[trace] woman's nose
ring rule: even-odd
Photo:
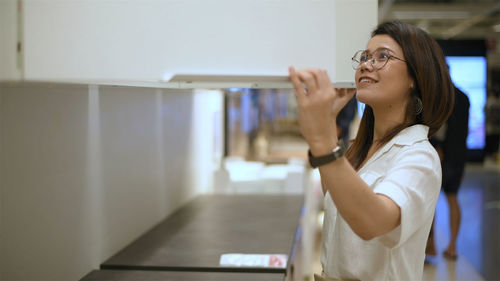
[[[372,71],[374,69],[372,60],[370,59],[368,60],[364,61],[366,62],[361,62],[359,66],[359,69],[362,71]]]

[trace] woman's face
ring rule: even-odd
[[[413,80],[410,76],[405,62],[400,60],[405,60],[403,52],[398,43],[388,35],[377,35],[371,38],[367,46],[368,61],[361,63],[355,74],[357,93],[358,100],[369,105],[374,109],[389,110],[395,108],[405,108],[409,95],[410,90],[413,86]],[[388,54],[397,58],[388,58],[386,65],[379,69],[375,67],[380,67],[380,59],[386,58]],[[372,57],[378,59],[374,68],[369,60],[374,52],[377,55]]]

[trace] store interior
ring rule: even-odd
[[[307,161],[308,146],[299,130],[297,101],[286,71],[291,57],[301,67],[316,63],[333,73],[332,82],[340,88],[354,88],[351,54],[364,47],[375,24],[394,19],[410,23],[428,32],[442,47],[453,82],[470,100],[467,163],[458,195],[462,216],[457,243],[457,259],[450,259],[443,255],[450,239],[449,208],[443,191],[437,203],[434,230],[437,254],[426,256],[423,280],[500,281],[500,223],[500,156],[496,115],[500,107],[500,3],[496,0],[370,0],[266,1],[196,1],[56,1],[0,0],[0,244],[0,281],[36,280],[314,280],[313,274],[321,273],[320,252],[324,197],[318,170],[310,167]],[[353,98],[342,112],[341,133],[347,145],[356,135],[364,105]],[[302,40],[296,41],[296,33],[284,31],[306,10],[304,26],[291,25]],[[176,76],[193,70],[202,76]],[[322,23],[321,32],[308,32]],[[306,44],[309,38],[322,44]],[[305,49],[312,57],[308,60],[303,54]]]

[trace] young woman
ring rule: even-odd
[[[322,276],[316,276],[317,280],[421,280],[425,255],[425,248],[441,184],[441,170],[439,157],[428,140],[446,120],[451,112],[453,104],[453,89],[441,49],[427,33],[413,26],[400,22],[388,22],[380,25],[374,30],[365,50],[357,52],[352,59],[356,72],[356,98],[366,105],[357,135],[344,157],[342,148],[338,143],[335,118],[355,92],[335,90],[325,70],[311,69],[297,70],[290,68],[290,78],[295,88],[299,111],[299,121],[301,132],[309,146],[309,158],[311,165],[319,167],[325,199],[325,214],[321,260],[323,268]]]

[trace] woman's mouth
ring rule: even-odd
[[[377,83],[377,81],[369,77],[361,77],[360,79],[359,77],[359,81],[358,79],[360,85],[366,85],[370,84]]]

